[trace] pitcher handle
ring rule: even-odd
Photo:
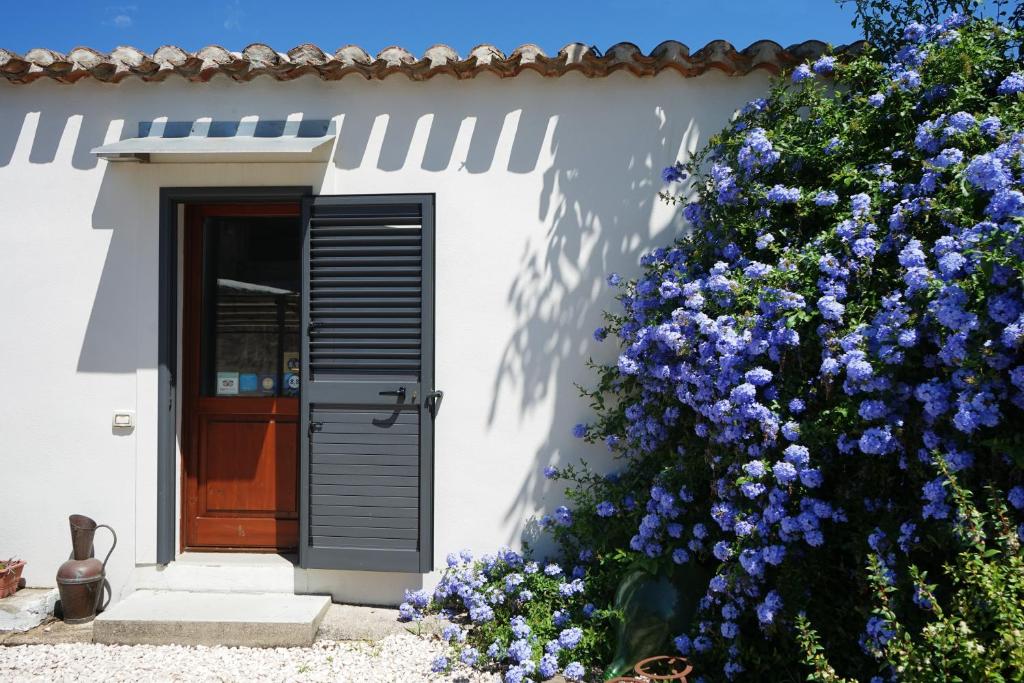
[[[106,556],[103,561],[102,565],[104,569],[108,561],[116,546],[117,542],[117,538],[116,533],[113,528],[108,525],[104,524],[100,524],[95,528],[106,528],[111,532],[112,536],[112,544]]]

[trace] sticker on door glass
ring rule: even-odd
[[[239,395],[239,372],[217,372],[216,395]]]
[[[299,387],[299,375],[292,373],[285,374],[283,379],[284,391],[286,395],[291,396],[297,395]]]
[[[256,393],[258,390],[258,377],[256,373],[243,373],[239,375],[239,393],[245,394],[250,393]]]
[[[263,394],[275,394],[276,385],[275,378],[270,375],[262,375],[259,380],[260,384],[260,389]]]

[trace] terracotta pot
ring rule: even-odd
[[[0,576],[0,599],[14,594],[19,588],[20,581],[22,572],[26,563],[24,560],[18,560],[8,566]]]

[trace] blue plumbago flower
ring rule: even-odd
[[[622,280],[620,274],[614,273],[609,274],[606,279],[608,284],[611,286],[618,286]]]
[[[794,69],[791,77],[793,83],[798,83],[814,76],[809,66],[805,64],[801,64]]]
[[[459,658],[462,663],[471,666],[475,665],[479,659],[480,655],[479,651],[473,647],[466,647],[461,651]]]
[[[859,193],[851,197],[851,205],[854,217],[864,217],[870,212],[871,206],[871,200],[870,196],[864,193]]]
[[[726,621],[721,624],[720,629],[721,634],[724,638],[733,639],[738,635],[739,631],[738,625],[733,622]]]
[[[573,517],[571,511],[565,506],[560,506],[555,509],[554,516],[555,522],[559,525],[564,526],[568,526],[572,524]]]
[[[927,37],[928,33],[927,27],[920,23],[916,22],[911,22],[904,30],[904,39],[912,43],[919,43]]]
[[[799,188],[790,188],[777,184],[768,191],[766,197],[770,202],[778,204],[795,203],[800,199],[801,193]]]
[[[1002,125],[1000,119],[995,116],[990,116],[983,120],[980,124],[979,128],[982,134],[988,137],[995,137],[1001,129]]]
[[[763,168],[769,168],[778,162],[780,155],[773,147],[764,129],[760,128],[753,128],[747,134],[737,156],[738,164],[748,176]]]
[[[972,158],[965,169],[964,176],[968,183],[980,189],[994,192],[1004,189],[1012,182],[1012,176],[1000,158],[990,153],[985,153]]]
[[[509,645],[507,655],[513,661],[520,664],[525,661],[530,660],[532,656],[532,648],[529,642],[525,639],[516,639]]]
[[[558,565],[554,563],[550,563],[545,566],[543,571],[545,575],[553,577],[562,574],[562,568]]]
[[[946,121],[947,125],[955,132],[966,132],[974,128],[977,124],[976,118],[968,112],[960,111],[949,116]]]
[[[837,205],[839,199],[838,194],[833,191],[821,191],[815,195],[814,201],[817,206],[825,207]]]
[[[404,621],[420,621],[423,617],[422,613],[414,607],[409,602],[403,602],[399,607],[399,620]]]
[[[833,73],[836,64],[836,60],[834,57],[825,55],[821,57],[813,63],[812,70],[819,75],[828,75]]]
[[[578,438],[582,438],[586,436],[587,432],[587,425],[582,423],[574,425],[572,432],[574,437]]]
[[[764,600],[757,605],[756,611],[759,622],[764,625],[768,625],[774,622],[776,614],[782,609],[783,603],[782,599],[775,590],[771,590],[765,596]]]
[[[561,630],[558,637],[558,642],[561,647],[565,649],[571,649],[577,646],[582,639],[583,635],[582,629],[578,627],[572,627]]]
[[[539,674],[545,679],[553,678],[558,672],[558,663],[557,656],[549,653],[544,655],[541,659],[537,669]]]
[[[531,630],[523,616],[517,615],[512,618],[510,622],[510,626],[513,634],[517,639],[526,638],[531,634]]]
[[[1019,485],[1011,488],[1008,494],[1008,500],[1013,507],[1017,509],[1024,509],[1024,487]]]
[[[776,479],[780,485],[785,486],[790,484],[797,480],[798,474],[796,468],[789,462],[780,461],[773,464],[772,471]]]
[[[555,478],[558,474],[558,469],[553,466],[549,465],[544,468],[543,474],[544,473],[545,478],[550,479]]]
[[[1018,72],[1014,72],[1008,76],[1001,82],[997,88],[997,93],[1003,95],[1015,94],[1024,92],[1024,74]]]
[[[846,307],[833,296],[824,296],[818,299],[817,305],[820,312],[825,319],[831,321],[841,321]]]
[[[610,517],[616,514],[617,510],[616,506],[609,501],[603,501],[597,504],[596,509],[597,514],[601,517]]]
[[[683,180],[687,177],[687,173],[683,169],[681,165],[677,162],[676,164],[664,168],[661,175],[662,179],[665,183],[671,183]]]
[[[867,98],[868,104],[875,108],[879,108],[883,106],[886,99],[884,94],[880,93],[874,93]]]
[[[439,655],[432,661],[431,668],[432,672],[441,672],[446,670],[449,666],[449,662],[447,658],[443,655]]]
[[[713,547],[713,553],[716,558],[723,562],[729,559],[732,555],[732,549],[726,541],[718,541]]]
[[[677,298],[681,292],[681,288],[677,282],[670,280],[664,280],[659,287],[659,294],[665,300]]]
[[[759,236],[758,237],[754,245],[759,249],[767,249],[774,241],[774,237],[770,234],[766,233]]]
[[[962,162],[964,155],[962,151],[956,148],[947,148],[943,150],[931,160],[932,164],[940,168],[946,168],[952,165],[958,164]]]
[[[578,662],[570,662],[563,671],[565,678],[572,681],[577,681],[582,680],[585,674],[584,667]]]
[[[473,623],[486,623],[494,619],[494,613],[492,608],[485,604],[477,604],[470,607],[469,613],[470,618]]]

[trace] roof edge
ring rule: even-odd
[[[281,82],[312,74],[328,82],[356,74],[368,80],[382,80],[399,72],[414,81],[424,81],[443,73],[462,80],[486,71],[503,78],[516,76],[529,69],[549,78],[576,71],[595,79],[621,70],[643,78],[671,69],[688,78],[715,69],[732,76],[742,76],[759,69],[776,74],[793,65],[828,51],[828,44],[814,39],[786,47],[770,40],[758,40],[740,51],[725,40],[714,40],[693,53],[683,42],[664,41],[645,55],[635,43],[619,42],[603,53],[582,43],[570,43],[550,57],[536,44],[521,45],[507,56],[491,44],[476,45],[464,58],[446,44],[433,45],[418,58],[404,48],[394,46],[383,49],[374,57],[358,46],[346,45],[329,54],[312,44],[301,44],[283,54],[264,44],[253,43],[236,53],[214,44],[191,53],[173,45],[162,46],[150,54],[133,47],[118,47],[106,54],[87,47],[76,47],[66,54],[43,48],[30,49],[24,56],[0,48],[0,78],[14,84],[26,84],[43,78],[70,84],[86,78],[113,84],[132,77],[154,82],[176,75],[193,82],[206,82],[219,73],[237,81],[248,81],[265,74]],[[860,53],[866,44],[862,41],[834,48],[833,53]]]

